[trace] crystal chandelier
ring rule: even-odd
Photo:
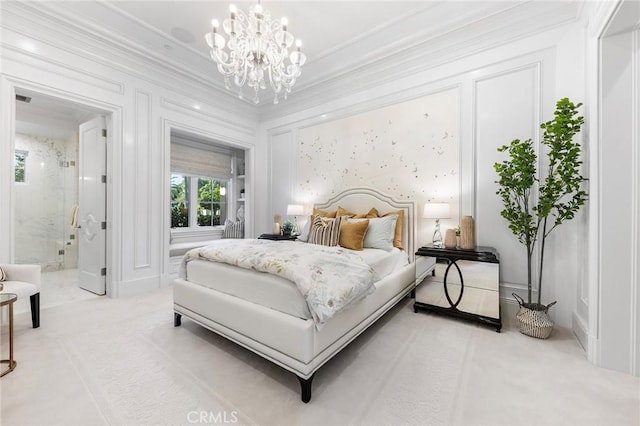
[[[224,76],[226,89],[230,89],[230,78],[240,88],[239,95],[242,99],[242,88],[245,84],[254,89],[254,103],[259,104],[259,90],[267,88],[267,80],[274,93],[274,104],[278,103],[280,93],[286,99],[297,79],[306,60],[306,56],[302,53],[300,40],[296,40],[296,49],[290,52],[295,37],[287,30],[287,19],[283,17],[280,21],[272,21],[269,11],[264,11],[260,2],[249,9],[248,15],[234,6],[230,5],[230,17],[223,22],[223,27],[228,39],[218,32],[219,24],[217,20],[212,20],[212,32],[206,34],[205,38],[211,50],[211,56],[218,66],[218,70]]]

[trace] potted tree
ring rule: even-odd
[[[526,248],[527,262],[528,298],[526,302],[514,293],[520,307],[517,317],[521,333],[535,337],[548,338],[554,325],[547,312],[556,302],[545,305],[541,303],[542,283],[545,249],[545,242],[550,233],[565,221],[573,219],[576,213],[587,200],[587,194],[582,188],[582,183],[586,180],[581,174],[581,146],[572,141],[584,122],[584,117],[578,115],[577,109],[583,104],[574,104],[567,98],[562,98],[557,102],[553,120],[540,124],[543,130],[542,143],[548,161],[544,178],[538,176],[537,170],[538,160],[535,148],[531,139],[523,141],[516,139],[509,144],[498,148],[498,152],[506,152],[510,158],[500,163],[495,163],[494,168],[499,175],[497,195],[501,198],[504,208],[500,213],[508,222],[511,231]],[[538,290],[537,301],[532,301],[532,276],[534,268],[537,268]],[[533,254],[538,242],[541,246],[538,265],[532,265]]]

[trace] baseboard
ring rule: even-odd
[[[503,324],[508,322],[511,325],[516,325],[515,317],[519,309],[519,305],[516,300],[511,297],[510,298],[504,297],[500,297],[501,319]]]
[[[601,361],[600,342],[598,338],[592,335],[588,334],[588,340],[589,344],[587,350],[587,357],[590,362],[596,366],[601,367]]]
[[[149,292],[157,289],[162,287],[161,278],[160,276],[154,276],[141,279],[129,281],[123,281],[118,284],[117,292],[115,297],[126,297],[140,294]]]
[[[583,319],[574,312],[572,316],[572,329],[579,342],[585,351],[588,352],[589,348],[589,342],[588,329],[586,324]]]

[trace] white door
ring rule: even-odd
[[[97,117],[79,126],[79,184],[77,221],[79,228],[78,277],[80,287],[102,296],[106,293],[106,130],[104,117]]]

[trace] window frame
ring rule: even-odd
[[[228,200],[229,188],[231,184],[231,179],[227,179],[210,176],[201,176],[190,174],[171,171],[171,182],[174,176],[188,177],[188,188],[185,188],[185,203],[188,210],[188,226],[184,227],[170,227],[171,232],[185,233],[202,232],[207,232],[213,230],[224,228],[224,222],[229,216],[229,206],[230,204]],[[198,225],[198,210],[199,204],[198,184],[201,179],[220,182],[225,184],[223,188],[226,188],[225,200],[220,202],[220,225]],[[171,216],[172,202],[170,197],[169,210]]]
[[[27,184],[27,160],[29,155],[29,151],[25,150],[20,150],[16,149],[14,152],[13,173],[13,182],[19,184]],[[19,181],[17,180],[18,160],[18,155],[23,155],[23,180]]]

